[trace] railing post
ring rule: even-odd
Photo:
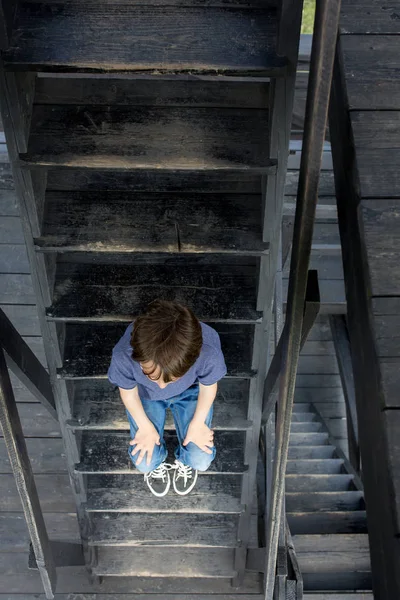
[[[53,600],[56,584],[56,568],[41,509],[27,449],[8,371],[3,350],[0,344],[0,418],[4,439],[23,509],[38,567],[46,595],[49,600]]]
[[[267,565],[264,589],[266,600],[273,600],[278,545],[284,492],[285,475],[288,451],[292,410],[303,324],[303,312],[306,293],[307,275],[311,251],[313,228],[318,195],[318,186],[327,119],[331,83],[340,9],[340,0],[319,0],[317,4],[310,67],[310,75],[307,99],[304,137],[301,161],[292,250],[286,318],[287,336],[283,336],[283,367],[281,372],[276,435],[276,454],[270,516],[268,523],[267,550]]]

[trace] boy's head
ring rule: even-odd
[[[174,302],[160,300],[156,300],[149,305],[144,313],[135,320],[131,337],[132,358],[140,363],[144,372],[150,379],[157,380],[162,378],[164,383],[168,383],[184,375],[195,362],[200,353],[202,345],[202,331],[200,323],[191,310],[186,307]]]

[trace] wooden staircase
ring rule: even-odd
[[[126,578],[144,582],[146,591],[159,591],[162,580],[171,595],[182,590],[182,581],[190,581],[197,594],[209,588],[203,582],[216,579],[241,584],[246,570],[248,548],[256,544],[252,507],[255,485],[263,383],[265,378],[272,299],[281,222],[302,3],[294,0],[152,1],[145,2],[76,0],[48,2],[20,1],[1,66],[2,112],[21,208],[50,373],[52,377],[71,482],[74,491],[87,567],[93,577]],[[127,457],[129,434],[121,400],[105,378],[112,350],[128,324],[152,300],[159,297],[184,302],[219,333],[228,369],[215,401],[216,459],[187,498],[170,495],[160,499],[150,495]],[[288,516],[312,589],[337,589],[321,584],[308,548],[317,533],[340,540],[326,551],[332,556],[347,543],[348,523],[358,523],[357,537],[365,545],[361,491],[351,490],[353,482],[312,412],[296,410],[287,482]],[[240,595],[258,589],[259,576],[247,573]],[[167,420],[166,441],[172,447],[175,441],[172,420]],[[316,484],[315,500],[306,491]]]

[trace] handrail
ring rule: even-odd
[[[298,188],[291,260],[285,325],[282,340],[282,366],[280,370],[280,385],[275,443],[276,447],[270,505],[267,528],[266,563],[264,586],[265,600],[273,600],[280,526],[283,509],[285,476],[295,384],[302,334],[308,270],[310,258],[314,223],[318,194],[318,187],[327,120],[331,82],[340,10],[340,0],[317,0],[307,99],[303,147]]]
[[[35,373],[29,369],[39,364],[48,377],[47,373],[16,330],[11,324],[0,308],[0,422],[6,447],[17,488],[21,501],[37,565],[42,581],[46,596],[49,600],[53,600],[57,580],[55,562],[50,541],[49,540],[40,504],[27,448],[7,366],[5,351],[11,353],[11,358],[18,372],[24,374],[23,383],[31,374],[35,379]],[[44,381],[39,377],[32,385],[34,389],[46,390],[47,399],[51,409],[51,399],[54,406],[54,399],[48,396],[48,387],[40,385]],[[32,362],[32,354],[35,360]]]

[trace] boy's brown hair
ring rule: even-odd
[[[202,329],[199,321],[189,308],[175,302],[156,300],[149,304],[144,313],[135,320],[131,336],[132,356],[133,360],[143,363],[150,361],[154,363],[154,370],[144,373],[152,379],[158,379],[162,376],[165,383],[171,382],[174,378],[182,377],[195,362],[200,354],[202,343]],[[159,368],[158,376],[151,377],[154,372]]]

